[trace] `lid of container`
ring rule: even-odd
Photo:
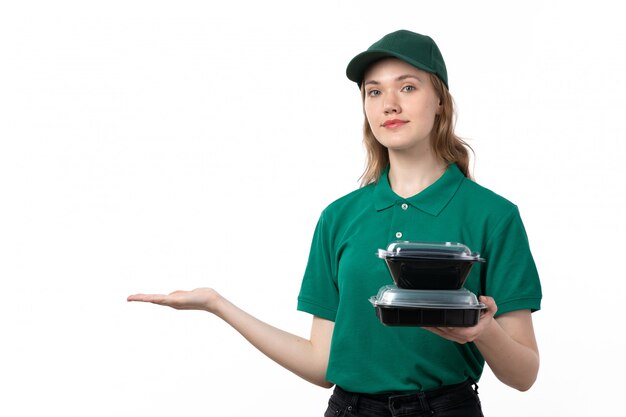
[[[429,308],[464,309],[482,309],[486,307],[484,304],[479,302],[475,294],[464,288],[453,290],[423,290],[403,289],[393,285],[387,285],[380,288],[378,294],[368,300],[375,306],[398,307]]]
[[[397,257],[419,259],[449,259],[473,261],[483,261],[479,253],[473,252],[464,244],[453,242],[422,242],[400,241],[396,241],[389,244],[386,250],[382,249],[378,249],[378,256],[383,259]]]

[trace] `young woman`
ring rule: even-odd
[[[325,416],[388,416],[403,415],[482,416],[476,386],[486,361],[500,381],[521,391],[531,388],[538,374],[539,356],[530,313],[540,308],[541,286],[517,206],[470,180],[468,146],[453,133],[453,103],[449,92],[446,67],[438,47],[430,37],[403,30],[388,34],[350,62],[346,73],[361,89],[365,116],[364,141],[369,157],[361,188],[333,202],[323,211],[316,228],[298,300],[298,309],[314,315],[309,339],[287,333],[252,317],[210,288],[174,292],[168,295],[144,294],[131,295],[127,300],[150,302],[180,309],[206,310],[222,318],[267,356],[303,378],[322,387],[334,387]],[[488,307],[474,327],[427,328],[382,326],[367,299],[390,281],[385,263],[372,254],[396,240],[431,242],[463,242],[488,260],[473,267],[464,285]]]

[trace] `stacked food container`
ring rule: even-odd
[[[470,250],[467,246],[460,243],[430,243],[399,241],[390,244],[386,250],[380,248],[377,255],[385,261],[395,284],[383,286],[376,296],[371,297],[370,301],[376,309],[377,315],[382,324],[393,326],[468,327],[478,323],[481,311],[485,309],[485,305],[479,302],[475,294],[462,287],[474,263],[484,261],[479,254]]]

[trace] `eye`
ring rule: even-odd
[[[375,97],[380,95],[382,93],[378,90],[374,89],[367,91],[367,96],[371,97]]]
[[[407,85],[403,87],[402,87],[401,91],[406,92],[410,92],[415,90],[417,89],[413,86],[411,85]]]

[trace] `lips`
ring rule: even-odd
[[[386,128],[397,128],[409,122],[405,120],[395,119],[391,119],[393,120],[388,120],[383,123],[382,126]]]

